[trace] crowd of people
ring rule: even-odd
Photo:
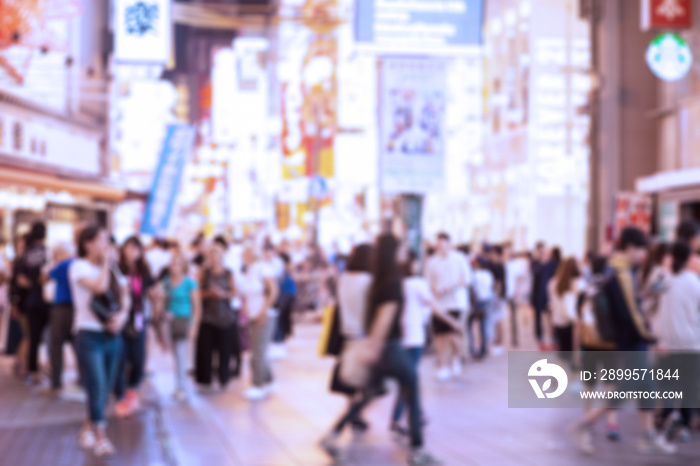
[[[150,328],[159,344],[171,352],[175,363],[173,396],[178,400],[188,399],[190,366],[194,382],[204,391],[223,389],[242,374],[243,351],[249,351],[251,381],[244,395],[251,400],[262,400],[279,389],[269,359],[286,356],[284,342],[292,333],[295,313],[325,309],[322,353],[338,356],[331,378],[331,390],[347,397],[348,407],[321,442],[322,448],[336,460],[343,455],[338,438],[346,427],[365,432],[370,426],[361,415],[373,401],[389,392],[383,382],[393,378],[400,387],[388,425],[393,434],[410,442],[409,465],[440,464],[439,460],[424,448],[423,432],[427,419],[421,403],[419,362],[428,349],[435,354],[434,375],[440,383],[460,376],[469,362],[503,355],[506,349],[520,349],[531,331],[538,350],[556,350],[571,371],[596,369],[612,351],[636,352],[640,367],[650,366],[649,351],[700,351],[700,227],[688,220],[679,226],[674,244],[654,242],[638,228],[628,227],[620,233],[614,252],[587,254],[585,258],[565,257],[559,248],[537,243],[532,252],[514,252],[511,244],[454,245],[446,232],[416,252],[392,234],[380,234],[374,242],[355,245],[348,256],[335,251],[327,257],[317,245],[303,252],[265,239],[258,243],[230,244],[224,236],[198,236],[186,247],[159,239],[147,248],[136,235],[117,245],[106,230],[95,225],[81,229],[74,244],[61,244],[48,251],[45,224],[37,223],[16,244],[16,257],[6,277],[13,320],[9,342],[16,354],[16,374],[32,383],[42,383],[39,346],[47,342],[50,394],[85,398],[88,416],[79,436],[80,445],[102,457],[115,453],[105,431],[105,410],[111,395],[116,400],[114,415],[122,418],[140,410],[140,385],[145,377]],[[689,439],[693,411],[686,405],[642,403],[639,408],[642,433],[639,451],[674,453],[674,442]],[[597,407],[587,404],[583,420],[575,427],[576,442],[583,453],[593,453],[591,428],[605,416],[610,441],[621,437],[617,421],[618,403]],[[71,343],[78,365],[76,384],[64,386],[64,343]],[[679,365],[698,373],[695,359],[670,355],[662,362],[667,366]],[[190,341],[194,350],[192,360],[187,359]]]
[[[270,358],[284,356],[284,342],[291,334],[296,292],[290,255],[269,243],[232,246],[222,235],[208,241],[200,234],[187,248],[160,239],[147,249],[138,237],[131,236],[118,246],[105,228],[87,225],[78,232],[75,244],[59,244],[50,250],[46,245],[46,226],[39,221],[16,244],[16,257],[7,275],[9,303],[12,309],[7,352],[16,354],[15,374],[31,384],[42,385],[45,374],[40,361],[40,346],[45,343],[48,356],[49,386],[39,391],[53,396],[86,401],[87,419],[79,435],[79,446],[100,456],[114,455],[114,446],[106,436],[105,410],[111,396],[115,401],[114,413],[117,418],[130,416],[141,409],[140,388],[146,372],[150,327],[157,343],[172,353],[174,361],[174,399],[183,400],[188,397],[188,343],[194,347],[192,378],[201,391],[225,390],[231,380],[240,376],[244,347],[250,348],[251,382],[244,395],[251,400],[262,400],[278,388],[271,369]],[[76,362],[77,376],[73,384],[65,384],[64,346],[70,342]]]

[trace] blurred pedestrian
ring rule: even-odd
[[[700,278],[688,266],[692,254],[689,243],[681,241],[675,243],[671,248],[673,274],[667,284],[668,289],[660,298],[659,312],[655,328],[658,339],[657,347],[661,352],[659,367],[665,372],[687,374],[693,375],[684,379],[683,400],[679,403],[674,400],[663,400],[663,408],[656,427],[664,429],[667,440],[677,439],[687,443],[691,437],[693,409],[698,407],[700,387],[697,375],[700,371],[699,357],[700,348]],[[676,408],[679,408],[680,419],[667,424]],[[663,381],[660,388],[672,389],[674,384]]]
[[[293,312],[297,289],[293,274],[292,265],[290,257],[287,253],[280,253],[280,257],[284,265],[284,271],[280,283],[280,291],[276,306],[279,314],[273,341],[282,348],[282,356],[286,355],[286,350],[284,346],[285,341],[293,334]]]
[[[131,305],[127,321],[122,333],[122,350],[118,372],[114,389],[118,402],[115,408],[115,416],[120,417],[129,416],[140,409],[140,398],[138,390],[145,374],[146,358],[146,338],[147,320],[149,316],[148,310],[153,297],[155,281],[145,257],[143,245],[137,237],[133,236],[127,239],[121,247],[119,265],[122,274],[126,277],[131,295]]]
[[[423,449],[423,418],[419,390],[417,373],[402,345],[402,316],[404,308],[404,297],[399,263],[406,259],[402,255],[403,251],[397,238],[390,234],[383,234],[377,239],[373,263],[373,274],[374,280],[370,291],[365,328],[367,338],[362,343],[360,355],[361,363],[372,368],[373,379],[393,378],[397,381],[409,407],[410,443],[409,464],[414,466],[423,465],[440,464],[439,460]],[[332,433],[323,439],[322,445],[327,452],[337,458],[340,453],[337,444],[338,436]],[[366,396],[354,404],[346,416],[354,420],[366,404]]]
[[[700,276],[700,225],[696,220],[690,219],[686,219],[680,222],[676,230],[676,240],[684,242],[689,245],[691,252],[691,256],[688,262],[688,268]]]
[[[474,301],[473,306],[469,313],[467,321],[467,336],[470,353],[475,359],[482,359],[487,355],[488,349],[488,333],[487,329],[488,321],[488,316],[492,308],[495,296],[494,278],[492,272],[487,266],[483,258],[475,258],[473,262],[473,267],[472,290]],[[475,322],[478,326],[479,330],[479,341],[480,345],[478,351],[475,345],[475,339],[473,335],[473,329]]]
[[[510,313],[510,322],[511,346],[516,349],[519,345],[519,326],[520,322],[518,312],[521,304],[526,301],[529,296],[528,286],[529,276],[529,264],[525,254],[513,254],[512,250],[510,247],[504,252],[506,259],[505,267],[506,277],[506,298]]]
[[[208,258],[202,271],[200,284],[202,303],[202,313],[197,337],[195,365],[196,382],[201,386],[210,387],[212,382],[212,367],[214,354],[218,355],[218,378],[219,384],[222,389],[226,388],[231,377],[230,360],[235,353],[235,338],[233,334],[237,328],[236,324],[237,316],[231,304],[236,295],[236,285],[232,271],[226,268],[223,261],[228,245],[224,239],[219,236],[209,248]]]
[[[359,341],[365,337],[365,326],[369,296],[372,282],[371,267],[372,245],[364,243],[356,246],[352,251],[345,272],[341,273],[338,280],[338,313],[335,317],[340,319],[340,333],[344,342]],[[354,431],[363,432],[369,429],[369,425],[361,416],[361,410],[354,410],[355,416],[351,418],[347,416],[354,404],[364,397],[366,405],[372,398],[374,393],[342,386],[343,390],[348,396],[349,406],[345,413],[336,424],[333,429],[332,438],[338,437],[347,424],[351,424]],[[334,454],[334,445],[331,441],[329,453]],[[334,385],[343,385],[341,380],[334,380]],[[339,377],[337,369],[334,374],[334,379]]]
[[[488,326],[487,325],[488,333],[492,342],[491,351],[492,355],[498,355],[503,354],[505,342],[505,324],[507,300],[506,275],[504,249],[502,245],[495,245],[490,248],[488,256],[488,267],[491,271],[494,279],[494,300],[487,318]]]
[[[628,353],[623,360],[621,369],[652,370],[649,354],[650,344],[654,343],[654,338],[648,330],[638,305],[640,295],[637,282],[634,278],[634,269],[642,264],[647,254],[647,237],[638,227],[625,227],[620,234],[616,252],[610,260],[611,276],[605,283],[602,291],[608,304],[612,320],[615,326],[615,349]],[[640,453],[661,453],[670,454],[676,451],[675,446],[668,443],[665,437],[656,432],[653,415],[654,399],[639,399],[639,415],[642,435],[636,447]],[[591,441],[591,428],[598,420],[607,414],[609,408],[618,408],[623,400],[612,400],[609,405],[589,410],[575,430],[577,443],[583,453],[592,454],[594,450]],[[644,379],[635,383],[634,388],[642,391],[652,391],[651,380]],[[624,391],[628,382],[624,382],[618,389]]]
[[[17,270],[17,285],[26,292],[23,301],[24,311],[29,323],[28,371],[34,384],[40,383],[39,364],[39,349],[44,331],[48,325],[49,317],[49,306],[43,296],[43,284],[49,279],[43,271],[48,262],[48,253],[45,246],[46,232],[46,225],[42,222],[37,222],[32,225],[28,238],[27,248],[20,259]]]
[[[467,257],[452,248],[450,237],[447,233],[441,232],[438,236],[436,253],[426,263],[425,274],[433,293],[441,306],[453,319],[465,323],[469,306],[467,288],[472,281],[471,270]],[[446,380],[455,375],[461,374],[465,347],[463,335],[442,320],[435,317],[433,321],[433,328],[438,368],[437,376],[439,380]]]
[[[130,306],[130,294],[127,282],[117,267],[117,253],[110,245],[107,232],[98,226],[88,226],[80,232],[78,240],[78,258],[73,261],[69,268],[69,277],[75,312],[74,328],[77,332],[76,343],[83,382],[88,396],[88,417],[80,432],[79,443],[82,448],[92,450],[97,457],[114,455],[116,449],[106,435],[105,411],[111,389],[113,387],[119,365],[122,340],[120,333],[128,316]]]
[[[653,245],[641,270],[640,278],[641,290],[641,310],[648,327],[653,328],[655,319],[658,313],[660,299],[667,289],[671,278],[671,264],[672,260],[669,247],[666,243],[660,242]]]
[[[254,248],[250,247],[244,250],[242,258],[244,266],[244,270],[241,276],[240,291],[243,301],[243,308],[248,320],[251,354],[252,385],[244,394],[250,400],[259,400],[265,398],[269,393],[277,390],[278,386],[274,381],[268,351],[274,330],[276,312],[273,307],[277,300],[279,288],[276,271],[270,264],[262,261]]]
[[[29,235],[25,234],[17,238],[15,242],[15,257],[12,263],[9,287],[10,303],[12,310],[12,319],[17,322],[17,335],[14,339],[11,331],[8,340],[8,353],[11,353],[13,340],[17,339],[16,358],[14,369],[15,375],[24,378],[28,373],[28,359],[30,336],[30,331],[28,318],[26,312],[25,302],[27,294],[27,290],[19,286],[18,280],[20,263],[29,241]]]
[[[441,320],[461,334],[463,326],[459,321],[443,312],[433,294],[427,281],[421,274],[420,264],[416,255],[413,251],[409,251],[408,259],[402,267],[403,277],[403,291],[405,298],[404,310],[402,318],[403,346],[416,374],[419,374],[418,369],[427,339],[426,330],[432,316]],[[403,393],[399,392],[395,402],[390,430],[401,435],[409,435],[410,431],[399,424],[408,401]]]
[[[167,314],[170,333],[171,350],[174,356],[176,369],[175,373],[176,387],[172,397],[179,400],[186,398],[187,348],[192,320],[201,316],[201,298],[197,282],[188,275],[189,263],[181,253],[173,254],[168,276],[163,279],[163,285],[165,297],[165,310]]]
[[[577,261],[574,257],[569,257],[561,262],[555,275],[548,284],[548,299],[554,335],[559,353],[563,360],[568,363],[569,369],[573,370],[573,359],[572,354],[575,348],[580,347],[574,337],[578,335],[576,327],[578,312],[579,296],[584,292],[585,287]]]
[[[549,251],[545,248],[544,243],[539,242],[536,246],[535,254],[532,266],[533,280],[533,287],[531,295],[531,301],[535,315],[535,334],[540,350],[547,350],[552,336],[547,319],[549,308],[547,287],[549,282],[553,277],[558,269],[561,258],[561,250],[556,246]]]
[[[63,369],[63,346],[68,341],[75,349],[72,331],[73,327],[74,311],[68,271],[74,255],[72,245],[60,244],[53,250],[53,267],[49,273],[49,277],[54,283],[55,290],[50,317],[50,342],[49,353],[51,365],[51,390],[57,394],[63,389],[62,379]]]

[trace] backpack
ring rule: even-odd
[[[612,277],[609,273],[608,275],[597,282],[593,291],[584,300],[581,310],[581,342],[582,346],[592,349],[609,350],[615,349],[615,344],[617,333],[611,307],[610,301],[606,291],[606,286]]]

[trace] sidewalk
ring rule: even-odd
[[[172,359],[153,345],[149,347],[150,376],[144,385],[147,401],[144,411],[137,417],[125,420],[110,419],[109,432],[119,451],[115,459],[102,463],[77,448],[76,437],[85,412],[84,404],[50,399],[32,393],[26,385],[10,376],[8,360],[0,360],[0,465],[146,465],[319,466],[333,464],[317,444],[345,407],[345,398],[328,393],[327,387],[333,360],[316,356],[316,340],[320,326],[306,323],[297,325],[296,335],[288,344],[289,358],[274,362],[275,374],[282,390],[265,401],[251,403],[242,397],[248,381],[248,366],[241,380],[233,381],[225,393],[201,394],[192,389],[188,402],[176,402],[171,399],[173,388]],[[508,409],[507,404],[507,356],[503,355],[477,363],[470,363],[461,377],[446,383],[438,383],[434,377],[433,358],[424,358],[421,368],[421,384],[424,406],[429,423],[426,429],[426,445],[449,465],[646,465],[700,465],[700,435],[695,431],[692,444],[679,445],[679,453],[673,456],[636,454],[635,447],[639,432],[636,410],[630,405],[621,412],[622,441],[614,444],[605,439],[602,424],[596,432],[596,455],[590,458],[581,456],[576,450],[567,429],[582,413],[575,409]],[[348,453],[346,464],[377,466],[405,465],[405,448],[392,440],[387,428],[394,395],[393,386],[391,394],[374,403],[365,414],[372,427],[365,435],[343,437],[342,443]]]
[[[144,408],[138,416],[123,420],[109,419],[108,434],[119,453],[109,461],[96,459],[91,453],[82,451],[77,445],[77,436],[84,419],[86,410],[84,403],[63,400],[37,394],[35,389],[10,375],[11,360],[3,357],[0,361],[0,465],[25,466],[35,466],[50,465],[55,466],[96,465],[109,464],[143,466],[170,466],[176,464],[175,460],[167,456],[161,440],[165,434],[160,418],[160,409],[156,403],[157,398],[152,396],[144,402]]]
[[[208,395],[192,394],[189,403],[176,403],[169,400],[173,382],[171,374],[160,372],[151,380],[163,398],[163,417],[168,430],[171,451],[181,465],[291,465],[308,466],[333,464],[318,447],[318,441],[345,407],[344,398],[329,393],[327,389],[332,360],[319,358],[315,352],[319,326],[303,324],[297,327],[295,338],[289,344],[289,359],[274,362],[275,375],[281,384],[282,390],[265,401],[251,403],[243,398],[247,378],[232,383],[227,392]],[[641,456],[635,450],[639,432],[636,411],[631,405],[622,411],[620,418],[623,440],[616,444],[605,439],[602,424],[596,432],[596,455],[588,458],[578,454],[567,428],[582,415],[579,410],[511,409],[507,408],[507,356],[503,355],[478,363],[471,363],[460,378],[447,383],[435,382],[432,357],[424,359],[421,369],[424,405],[429,421],[426,431],[426,445],[449,465],[596,465],[605,464],[628,465],[700,465],[700,438],[697,433],[693,443],[679,446],[679,453],[673,456],[655,455]],[[405,465],[405,448],[395,443],[388,432],[388,421],[394,399],[393,394],[378,401],[367,410],[366,417],[372,426],[368,433],[355,437],[349,434],[343,438],[343,446],[349,446],[346,464],[393,466]]]

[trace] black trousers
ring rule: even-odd
[[[51,384],[53,389],[60,389],[62,385],[63,359],[63,347],[65,342],[70,342],[75,351],[74,340],[72,334],[72,330],[74,315],[74,310],[72,305],[54,305],[51,311],[50,322],[50,335],[49,352],[51,367]]]
[[[240,344],[237,334],[239,329],[235,323],[227,327],[219,327],[202,321],[199,328],[196,346],[195,367],[195,378],[197,383],[201,385],[210,385],[212,381],[213,365],[213,358],[215,353],[218,357],[218,379],[221,386],[226,386],[231,377],[231,373],[230,364],[232,356],[238,359],[238,367],[240,367]]]
[[[47,326],[49,321],[49,312],[48,308],[44,306],[40,306],[27,309],[27,317],[29,322],[30,334],[30,341],[28,359],[28,371],[31,373],[38,373],[38,351],[42,339],[43,333]]]

